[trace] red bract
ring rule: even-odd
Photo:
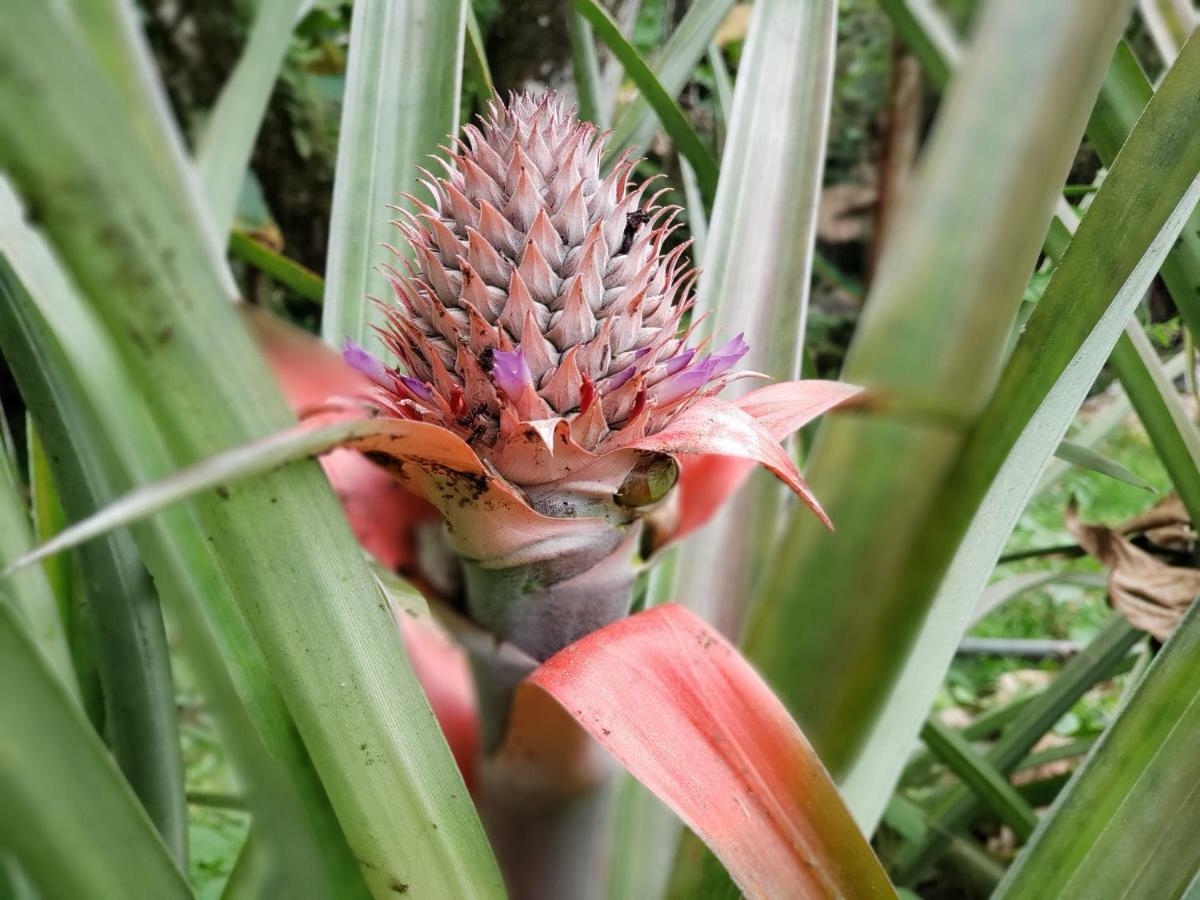
[[[670,603],[614,623],[557,653],[532,675],[525,690],[544,689],[639,780],[677,813],[713,850],[745,894],[752,898],[886,897],[895,895],[877,859],[861,836],[819,759],[780,703],[746,661],[706,623],[684,608]]]

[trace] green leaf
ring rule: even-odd
[[[296,23],[304,15],[313,0],[267,0],[260,3],[240,57],[210,113],[196,147],[196,163],[212,213],[212,219],[219,232],[226,232],[232,224],[239,194],[257,135]]]
[[[177,508],[133,530],[138,548],[186,638],[184,649],[211,706],[238,775],[252,784],[252,812],[265,825],[276,869],[292,897],[356,897],[363,889],[351,856],[262,655],[236,603],[228,577],[214,559],[193,511]],[[174,465],[109,339],[41,241],[20,225],[20,213],[6,183],[0,183],[0,232],[6,234],[8,261],[0,260],[5,290],[0,291],[0,345],[11,362],[26,405],[45,423],[61,419],[68,442],[60,452],[78,459],[86,483],[77,487],[101,500],[115,498],[136,481],[146,481],[170,471]],[[8,263],[20,267],[18,281]]]
[[[1154,489],[1150,484],[1123,465],[1088,447],[1065,440],[1060,442],[1054,453],[1055,457],[1079,468],[1092,471],[1153,493]]]
[[[1008,782],[1006,778],[976,752],[974,748],[957,732],[941,723],[936,717],[930,717],[922,728],[921,737],[935,756],[942,760],[978,798],[995,812],[1002,822],[1008,825],[1021,840],[1027,840],[1038,822],[1036,814]]]
[[[572,8],[568,13],[568,24],[572,55],[572,66],[578,103],[578,112],[581,119],[591,122],[603,129],[608,127],[607,107],[602,98],[603,87],[593,30],[589,21],[576,9]]]
[[[192,505],[210,551],[226,573],[240,605],[370,886],[381,895],[403,883],[419,895],[494,896],[501,890],[499,874],[466,791],[404,654],[403,645],[335,498],[316,465],[308,462],[240,486],[227,497],[206,496]],[[125,142],[121,108],[110,85],[41,2],[20,0],[6,9],[9,28],[0,31],[0,52],[7,76],[0,80],[0,106],[6,120],[26,121],[29,127],[0,133],[0,161],[41,212],[46,231],[119,353],[177,467],[279,429],[292,422],[287,406],[223,292],[194,224],[177,216],[181,189],[147,163],[139,145]],[[63,191],[64,182],[87,188]]]
[[[812,271],[818,201],[820,193],[833,78],[837,9],[835,0],[801,3],[790,0],[763,0],[755,5],[736,85],[721,174],[698,291],[697,311],[712,313],[697,333],[712,335],[717,345],[743,333],[751,349],[743,361],[745,368],[784,381],[799,377]],[[738,634],[755,578],[774,539],[782,498],[779,483],[764,474],[742,491],[682,548],[677,596],[685,597],[728,634]],[[748,381],[732,384],[725,394],[734,395],[753,386]]]
[[[74,700],[79,702],[78,685],[67,638],[56,600],[46,573],[40,566],[0,578],[0,605],[13,607],[15,615],[27,631],[34,646]],[[0,557],[7,561],[15,560],[32,547],[33,539],[29,510],[21,498],[23,487],[14,460],[5,453],[0,453]]]
[[[1007,875],[996,896],[1005,900],[1048,897],[1144,897],[1167,898],[1184,896],[1200,867],[1200,846],[1194,838],[1200,826],[1200,608],[1194,607],[1177,628],[1117,717]]]
[[[231,255],[248,263],[283,285],[293,290],[300,296],[318,303],[322,302],[325,286],[324,280],[309,269],[258,241],[250,233],[234,228],[229,237],[229,247]]]
[[[1034,746],[1086,691],[1102,679],[1110,676],[1123,658],[1142,635],[1119,617],[1113,619],[1085,650],[1070,660],[1047,689],[1023,706],[983,757],[990,766],[1006,775],[1017,767]],[[980,801],[968,787],[954,786],[930,803],[932,826],[920,841],[907,844],[894,857],[892,870],[897,882],[908,884],[919,878],[925,867],[945,846],[947,836],[955,833],[970,823],[980,810]]]
[[[1110,364],[1120,379],[1180,497],[1194,521],[1200,521],[1200,436],[1175,387],[1165,373],[1156,353],[1140,324],[1132,318],[1119,339],[1110,357]]]
[[[876,393],[878,406],[863,415],[830,418],[817,436],[806,474],[838,529],[829,535],[804,517],[795,516],[764,577],[759,605],[747,631],[746,648],[788,702],[843,789],[860,825],[870,832],[904,762],[894,749],[914,739],[982,583],[944,612],[932,605],[938,582],[962,534],[945,532],[942,492],[957,485],[951,473],[972,425],[992,419],[982,415],[1004,360],[1005,345],[1061,186],[1104,73],[1105,58],[1124,24],[1123,10],[1079,2],[1052,5],[1025,0],[989,5],[983,12],[970,55],[951,88],[879,267],[842,376]],[[1126,232],[1118,246],[1135,261],[1146,247]],[[971,574],[985,580],[995,556],[976,560]],[[918,640],[938,649],[909,657]],[[914,588],[909,571],[934,583]],[[1023,472],[1030,482],[1045,458]],[[1033,316],[1045,309],[1053,281]]]
[[[374,275],[375,265],[388,260],[379,245],[396,241],[389,204],[404,203],[399,194],[418,190],[419,169],[458,126],[464,46],[466,0],[359,0],[354,5],[332,211],[322,334],[328,344],[339,347],[347,337],[368,346],[375,336],[370,326],[384,323],[367,296],[387,289],[385,279]]]
[[[712,37],[734,4],[734,0],[696,0],[688,5],[686,12],[653,62],[653,76],[668,97],[676,97],[681,92],[707,50]],[[611,164],[621,152],[631,147],[645,148],[653,137],[657,107],[651,103],[643,85],[635,78],[635,82],[642,94],[620,111],[615,120],[604,159],[605,164]]]
[[[1106,578],[1097,572],[1060,571],[1047,571],[1020,572],[989,585],[982,593],[976,606],[969,617],[968,627],[974,626],[986,616],[1004,604],[1030,590],[1056,583],[1071,583],[1096,588],[1103,588],[1106,584]]]
[[[192,897],[185,880],[107,752],[58,677],[46,667],[45,658],[30,641],[11,604],[0,604],[0,737],[0,792],[5,800],[0,822],[0,844],[13,853],[43,896],[87,897],[99,900],[124,900],[132,895],[167,899]],[[0,503],[6,507],[17,499],[2,485]]]
[[[1109,397],[1102,408],[1095,412],[1072,436],[1072,443],[1093,449],[1102,442],[1129,417],[1133,408],[1128,396],[1118,383],[1109,388]],[[1070,464],[1058,459],[1053,459],[1047,464],[1034,495],[1039,496],[1054,486],[1071,468]],[[1173,381],[1183,375],[1187,365],[1187,353],[1181,351],[1161,365],[1163,374],[1168,381]]]
[[[479,85],[480,99],[486,99],[495,95],[495,89],[486,53],[485,42],[478,22],[473,3],[466,3],[466,28],[465,63],[472,76]]]
[[[157,594],[129,534],[116,534],[85,547],[80,556],[82,602],[72,603],[76,629],[87,633],[87,651],[100,691],[104,738],[115,760],[180,867],[187,866],[187,810],[184,792],[184,775],[168,643]],[[90,449],[70,437],[69,428],[58,416],[45,417],[45,409],[38,408],[42,435],[57,451],[40,464],[53,469],[67,512],[76,519],[94,510],[101,501],[91,490],[86,475]],[[35,363],[13,329],[0,343],[21,384],[28,388],[27,372]],[[6,261],[0,260],[0,293],[20,290],[9,286],[14,274]],[[77,671],[80,654],[75,654]]]
[[[612,52],[647,100],[676,148],[692,165],[703,194],[710,198],[715,195],[718,173],[718,166],[710,151],[697,134],[672,96],[657,79],[654,72],[621,32],[619,25],[604,8],[594,0],[572,0],[574,7],[592,26],[596,35]],[[616,147],[618,143],[613,139],[609,147]]]
[[[133,0],[67,0],[59,14],[74,18],[80,34],[101,70],[109,77],[129,126],[125,138],[140,142],[164,176],[180,188],[178,215],[184,216],[205,234],[204,248],[213,266],[223,273],[222,286],[231,299],[239,296],[232,276],[220,265],[224,257],[226,233],[217,227],[179,130],[165,89],[158,76],[158,69],[148,44],[140,10]]]
[[[175,504],[210,490],[225,494],[233,483],[258,475],[263,475],[291,463],[312,458],[355,438],[372,433],[376,423],[370,420],[354,420],[315,428],[297,426],[185,467],[156,482],[139,486],[64,529],[49,540],[14,561],[0,576],[6,576],[54,554],[76,547],[121,528],[141,521]]]
[[[934,5],[923,0],[879,0],[879,6],[888,16],[899,38],[917,57],[925,73],[939,90],[944,90],[949,85],[952,75],[962,62],[962,51],[950,25]]]
[[[1112,165],[1131,131],[1153,94],[1153,89],[1129,47],[1124,42],[1118,46],[1088,127],[1089,140],[1106,166]],[[1200,212],[1193,212],[1188,224],[1181,232],[1161,268],[1161,277],[1193,336],[1200,335]]]

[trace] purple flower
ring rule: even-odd
[[[623,386],[634,374],[636,370],[636,366],[631,365],[611,377],[605,386],[605,390],[611,392],[616,390]]]
[[[669,376],[676,374],[687,366],[696,354],[696,348],[690,348],[683,352],[678,354],[665,362],[666,375]]]
[[[708,358],[712,365],[711,377],[722,374],[730,369],[748,353],[750,348],[744,338],[744,334],[740,333],[733,339],[717,350]]]
[[[526,386],[534,384],[532,374],[520,348],[513,351],[495,351],[492,356],[493,363],[491,373],[494,383],[503,391],[510,401],[515,402],[520,398]]]
[[[394,390],[394,379],[391,372],[381,361],[355,342],[347,338],[343,344],[342,356],[345,362],[377,385],[388,390]]]
[[[398,381],[414,395],[420,399],[428,402],[433,400],[433,392],[426,384],[415,378],[408,376],[400,376]]]

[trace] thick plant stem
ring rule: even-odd
[[[521,682],[546,658],[586,634],[628,614],[637,567],[635,552],[641,529],[634,525],[623,534],[614,528],[617,548],[597,561],[595,550],[553,559],[553,569],[568,576],[547,586],[545,564],[488,570],[477,563],[466,563],[467,605],[491,634],[460,635],[471,657],[483,731],[484,756],[480,766],[477,805],[512,896],[524,900],[564,897],[589,898],[602,896],[604,882],[585,876],[602,868],[618,765],[553,698],[538,689],[522,689]]]
[[[552,900],[566,896],[578,900],[599,900],[604,884],[589,874],[599,870],[603,861],[617,765],[550,696],[537,689],[520,690],[508,720],[504,743],[494,752],[487,755],[481,768],[478,807],[511,895],[515,900]]]

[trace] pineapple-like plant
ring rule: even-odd
[[[815,416],[859,395],[854,386],[821,381],[777,383],[753,390],[734,403],[717,396],[730,379],[756,376],[733,369],[749,348],[740,334],[711,351],[705,341],[692,342],[692,283],[686,242],[667,249],[677,208],[660,206],[651,182],[632,183],[633,160],[625,157],[605,176],[599,170],[604,138],[594,126],[577,121],[562,97],[549,93],[490,103],[489,112],[441,162],[444,175],[424,174],[430,202],[412,197],[396,224],[408,245],[385,270],[395,298],[383,303],[378,354],[347,339],[340,371],[324,347],[272,321],[259,324],[281,380],[309,425],[365,417],[382,433],[349,442],[371,462],[340,450],[325,461],[363,544],[421,584],[469,651],[479,704],[483,754],[476,773],[475,733],[462,729],[462,694],[438,709],[470,781],[480,780],[478,802],[502,852],[511,833],[561,840],[557,806],[586,786],[600,787],[609,767],[597,765],[574,720],[537,703],[513,703],[517,689],[546,659],[629,613],[636,574],[659,547],[704,522],[758,461],[767,466],[828,522],[780,441]],[[505,860],[523,895],[537,896],[542,877],[516,847]],[[434,637],[408,622],[406,634],[418,660]]]
[[[1023,837],[1039,816],[1004,780],[1071,700],[1122,659],[1137,635],[1114,622],[991,743],[966,745],[932,722],[921,736],[964,785],[892,792],[946,665],[1025,495],[1108,354],[1194,520],[1200,495],[1184,417],[1150,347],[1116,339],[1157,269],[1193,330],[1198,250],[1183,222],[1196,198],[1198,43],[1156,30],[1159,57],[1180,56],[1153,90],[1128,51],[1118,51],[1087,131],[1109,171],[1089,201],[1048,231],[1049,283],[1024,331],[1012,332],[1017,305],[1113,45],[1127,22],[1122,4],[995,2],[978,18],[975,43],[922,150],[923,163],[888,229],[844,371],[873,401],[826,424],[805,463],[840,529],[836,536],[781,443],[806,421],[861,394],[843,382],[791,381],[801,349],[839,4],[756,0],[730,101],[717,90],[725,141],[710,147],[675,101],[718,24],[720,5],[692,3],[651,69],[595,0],[573,0],[579,103],[598,121],[611,111],[587,51],[596,36],[618,57],[679,153],[695,250],[675,238],[677,211],[621,151],[650,124],[644,103],[618,104],[610,146],[554,93],[495,101],[467,0],[360,0],[354,3],[326,284],[235,229],[231,253],[320,301],[322,342],[234,296],[221,247],[298,1],[262,5],[244,57],[188,156],[154,79],[132,0],[87,6],[14,0],[0,36],[1,117],[0,194],[0,346],[33,426],[30,485],[37,528],[30,533],[13,443],[0,435],[0,645],[0,884],[40,895],[189,897],[189,805],[212,800],[186,792],[161,596],[233,765],[252,829],[226,893],[299,897],[662,897],[678,826],[636,790],[608,794],[618,762],[702,839],[746,897],[893,896],[868,840],[885,806],[902,838],[888,869],[903,885],[920,885],[951,834],[968,841],[983,800]],[[1048,884],[1167,895],[1194,881],[1196,855],[1160,837],[1193,819],[1196,613],[1185,617],[1061,801],[1031,836],[999,895],[1042,896]],[[664,600],[662,577],[636,613],[638,578],[670,544],[706,522],[759,463],[800,495],[772,551],[777,492],[748,492],[679,557],[675,600],[749,615],[740,652],[693,610]],[[387,301],[364,302],[391,200],[418,181],[416,161],[460,123],[458,102],[472,91],[486,112],[442,153],[398,213]],[[947,38],[892,3],[887,11],[940,86],[955,64]],[[724,876],[687,837],[679,848],[670,895],[717,894]],[[30,563],[94,538],[75,566]],[[297,426],[244,326],[249,323],[301,422]],[[1145,828],[1116,828],[1116,808],[1139,810]],[[57,493],[72,524],[31,550],[54,526]],[[914,797],[929,828],[899,827]],[[694,302],[692,256],[710,268]],[[458,81],[469,37],[474,89]],[[385,570],[399,571],[429,599],[424,603]],[[726,59],[709,54],[718,89]]]
[[[363,396],[375,413],[396,418],[398,432],[419,436],[401,450],[373,449],[372,458],[395,457],[395,476],[442,512],[451,544],[464,563],[467,608],[476,622],[540,660],[626,612],[639,549],[653,549],[673,527],[678,454],[722,454],[761,460],[823,516],[778,440],[816,413],[854,395],[854,389],[822,382],[768,386],[735,405],[716,398],[748,347],[739,334],[714,351],[688,342],[693,270],[687,265],[686,242],[665,250],[676,208],[659,206],[648,182],[633,186],[629,158],[601,176],[602,139],[593,125],[579,122],[561,98],[551,93],[495,102],[479,127],[469,124],[442,177],[427,176],[432,205],[410,197],[414,210],[396,222],[417,264],[386,268],[396,301],[382,304],[387,324],[379,331],[387,362],[348,340],[343,357],[372,383]],[[720,484],[693,487],[692,493],[729,489]],[[590,570],[604,564],[603,588]],[[642,535],[648,515],[656,533]]]

